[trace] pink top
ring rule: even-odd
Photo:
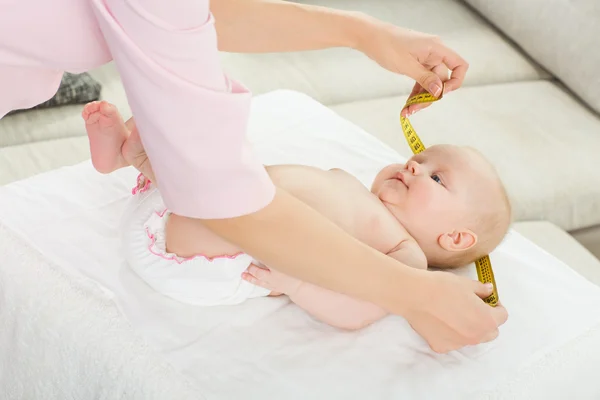
[[[0,0],[0,118],[13,109],[32,107],[52,97],[58,88],[63,71],[78,73],[93,69],[114,59],[118,69],[134,116],[147,152],[151,160],[165,204],[174,213],[195,218],[227,218],[251,213],[269,204],[274,195],[274,186],[246,138],[246,131],[251,95],[247,88],[223,75],[218,55],[214,23],[207,0]]]

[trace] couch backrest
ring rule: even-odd
[[[512,40],[536,61],[554,75],[593,109],[600,114],[600,0],[500,0],[496,1],[486,0],[464,0]]]

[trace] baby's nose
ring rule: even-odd
[[[420,172],[420,166],[416,161],[412,160],[408,162],[407,167],[408,171],[412,174],[414,175],[418,175]]]

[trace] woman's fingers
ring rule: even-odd
[[[446,83],[448,79],[448,75],[449,71],[444,63],[433,66],[431,69],[441,80],[444,84],[444,89],[442,95],[448,92],[447,88]],[[408,117],[416,112],[428,107],[432,105],[432,103],[423,103],[419,104],[412,105],[402,110],[401,115],[404,117]],[[418,94],[428,92],[417,82],[414,86],[408,98],[410,98]]]
[[[449,80],[447,80],[445,93],[448,93],[457,89],[461,87],[463,83],[467,73],[469,65],[466,61],[456,53],[450,49],[444,46],[445,54],[443,58],[443,62],[447,68],[451,71],[451,75]]]

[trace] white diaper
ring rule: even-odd
[[[153,185],[133,195],[124,211],[121,228],[123,249],[129,266],[151,287],[162,294],[181,302],[203,306],[228,305],[239,304],[250,298],[268,296],[269,290],[253,285],[242,279],[241,275],[254,260],[251,256],[243,253],[233,256],[216,257],[209,259],[201,255],[188,258],[182,258],[166,252],[165,237],[165,225],[169,214],[157,189]]]

